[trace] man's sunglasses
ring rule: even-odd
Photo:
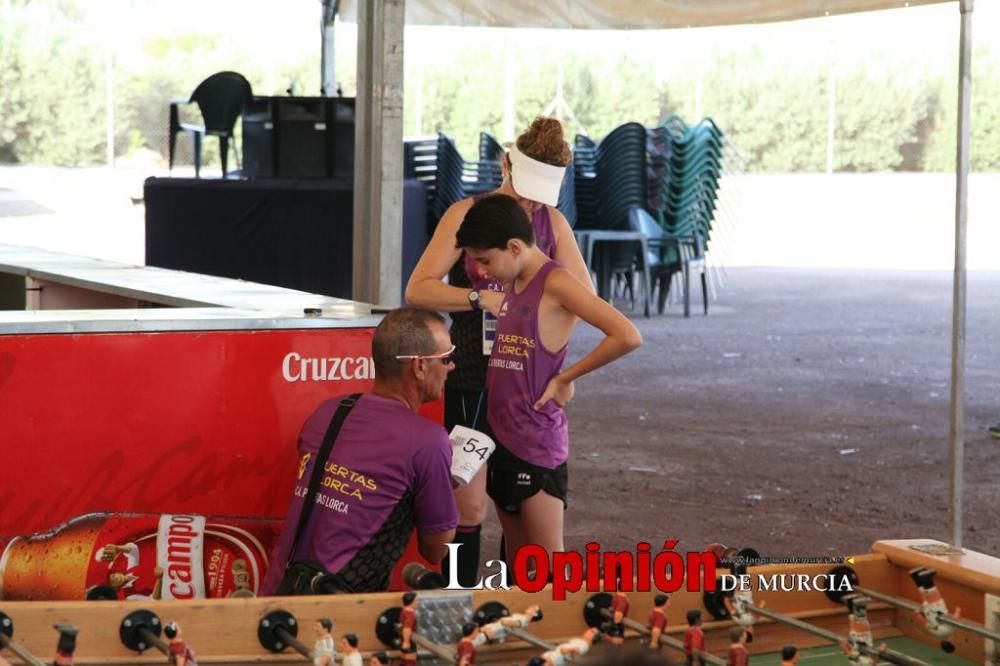
[[[418,354],[400,355],[394,356],[398,360],[429,359],[437,359],[441,361],[443,365],[449,365],[452,361],[452,357],[457,347],[453,345],[447,350],[437,354],[428,354],[424,355]]]

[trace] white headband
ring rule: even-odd
[[[533,159],[520,151],[515,143],[511,148],[509,154],[512,167],[511,171],[512,185],[516,193],[523,198],[553,206],[557,205],[561,187],[566,168],[552,165]]]

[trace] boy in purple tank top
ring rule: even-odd
[[[626,317],[596,295],[557,262],[545,255],[536,245],[531,221],[513,198],[498,193],[477,201],[468,211],[456,236],[457,245],[478,263],[483,272],[505,284],[505,299],[497,316],[496,335],[487,373],[488,419],[497,441],[497,449],[488,461],[487,491],[496,506],[505,536],[509,562],[520,547],[530,543],[543,546],[550,552],[563,549],[563,515],[567,493],[568,426],[563,408],[572,398],[576,379],[632,351],[642,343],[640,333]],[[567,345],[578,317],[606,333],[598,347],[564,370]]]

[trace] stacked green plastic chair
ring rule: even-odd
[[[630,231],[629,212],[634,208],[645,208],[647,201],[646,128],[639,123],[631,122],[617,127],[596,145],[584,137],[578,136],[575,143],[575,176],[577,215],[577,230]],[[603,241],[596,244],[591,267],[597,274],[598,290],[602,297],[610,298],[612,277],[617,274],[631,275],[635,269],[639,247],[638,241]]]
[[[689,312],[688,269],[693,267],[701,273],[704,308],[706,315],[708,306],[708,285],[706,279],[706,258],[716,222],[720,219],[720,186],[722,179],[743,173],[746,163],[736,148],[725,136],[713,119],[707,118],[690,127],[677,115],[669,117],[650,131],[648,150],[650,157],[649,194],[648,209],[657,220],[664,235],[674,242],[661,244],[663,265],[678,266],[684,277],[685,315]],[[664,310],[668,289],[661,284],[658,301],[660,313]]]

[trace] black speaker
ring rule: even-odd
[[[328,117],[325,98],[277,98],[276,131],[277,137],[276,166],[276,175],[283,178],[327,178],[331,176],[331,168],[327,144],[328,138]]]
[[[243,113],[242,130],[243,171],[247,178],[252,179],[274,177],[274,129],[272,103],[271,98],[255,98],[246,105]]]
[[[300,178],[307,179],[337,178],[352,182],[354,168],[355,99],[339,97],[256,97],[246,106],[243,117],[243,140],[244,172],[248,178]]]
[[[332,176],[353,182],[354,172],[355,122],[355,98],[328,98],[330,115],[329,125],[331,129],[329,137],[330,145]]]

